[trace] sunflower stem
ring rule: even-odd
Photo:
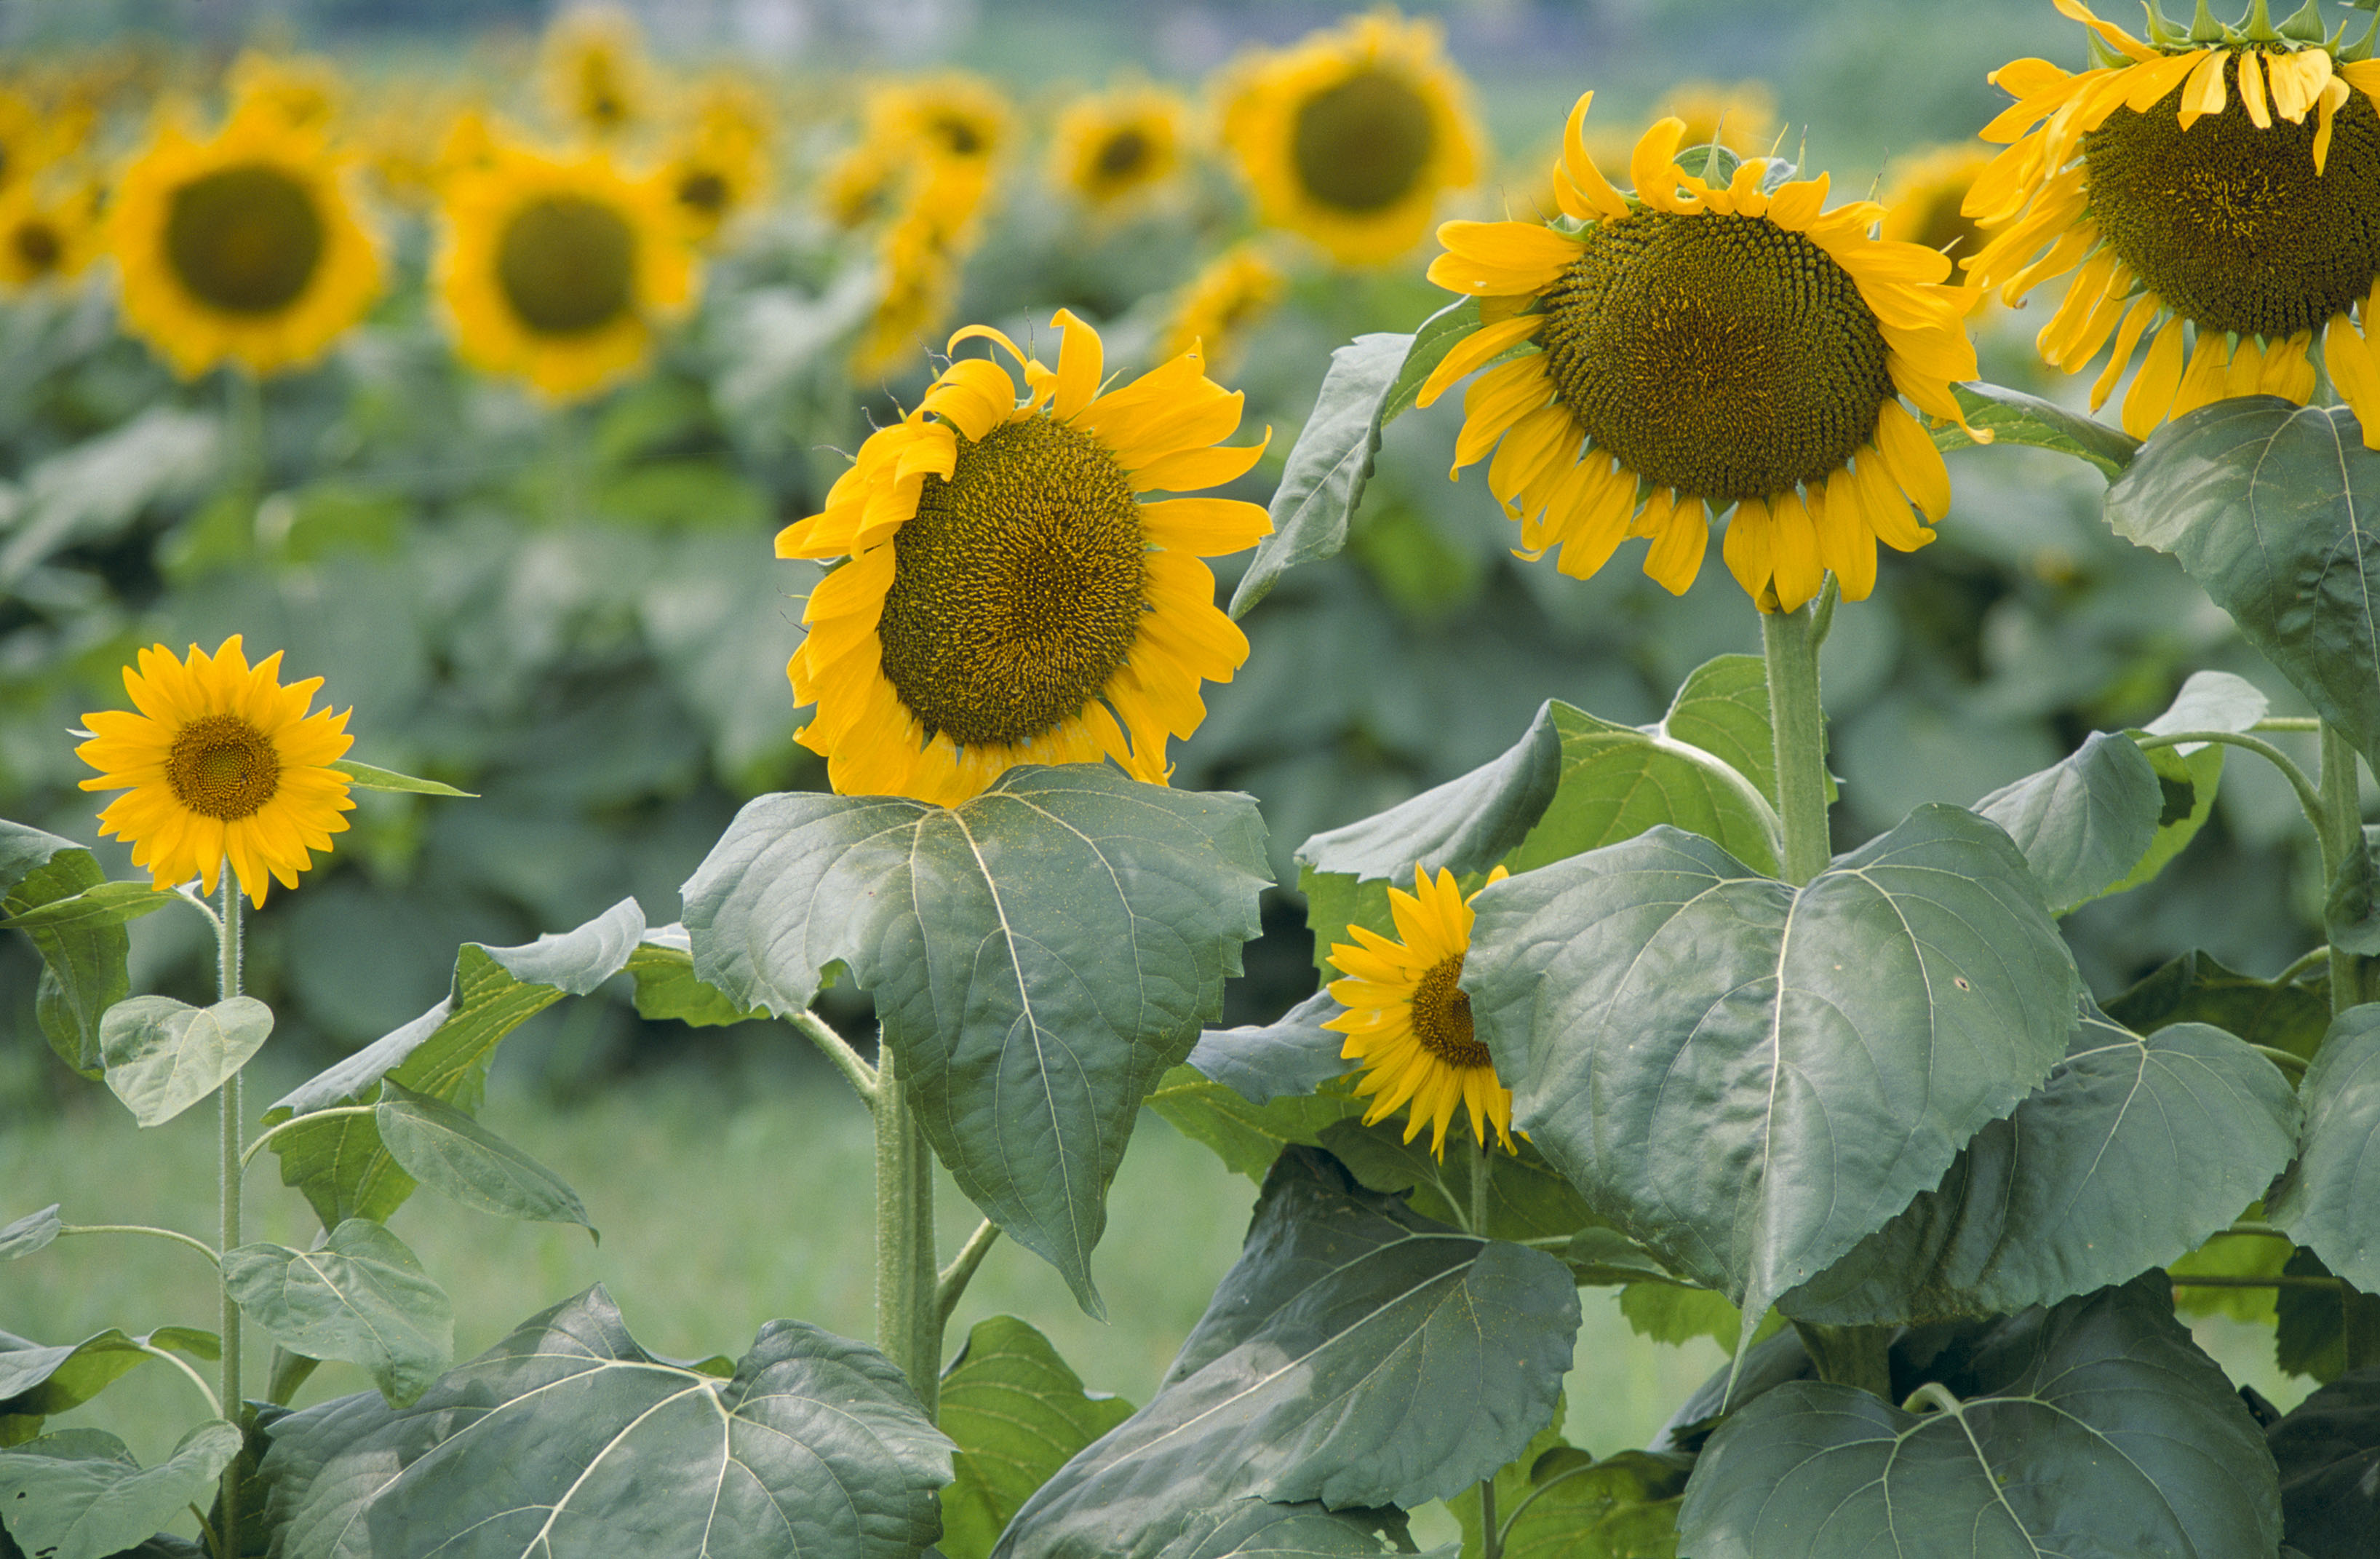
[[[877,1346],[905,1374],[930,1419],[937,1418],[942,1319],[933,1219],[933,1156],[895,1075],[895,1058],[889,1043],[880,1047],[873,1100],[876,1152]]]
[[[550,522],[557,527],[567,526],[581,518],[588,486],[586,440],[579,407],[572,403],[553,407],[548,414]]]
[[[1483,1139],[1475,1144],[1470,1190],[1469,1232],[1483,1239],[1488,1237],[1489,1198],[1488,1194],[1492,1162],[1489,1145]]]
[[[2321,815],[2316,821],[2327,891],[2335,897],[2346,873],[2366,847],[2362,829],[2358,758],[2352,742],[2326,720],[2321,727],[2319,783],[2322,801]],[[2363,1002],[2364,959],[2339,946],[2334,936],[2327,954],[2331,1002],[2334,1015]]]
[[[266,476],[266,462],[263,396],[260,376],[244,366],[234,364],[225,367],[226,487],[243,495],[251,505],[261,496]]]
[[[1774,741],[1779,808],[1784,845],[1782,864],[1785,880],[1799,888],[1825,869],[1831,856],[1826,788],[1824,714],[1820,704],[1816,639],[1812,607],[1805,605],[1791,613],[1762,613],[1761,619]]]
[[[242,1156],[243,1077],[237,1070],[220,1088],[220,1252],[226,1255],[242,1243]],[[223,1412],[246,1433],[242,1375],[241,1311],[226,1285],[220,1281],[221,1399]],[[219,998],[227,1001],[241,993],[243,907],[237,875],[226,863],[222,872],[219,947]],[[222,1559],[232,1559],[239,1551],[239,1468],[237,1456],[222,1474],[218,1529]]]

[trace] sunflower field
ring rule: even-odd
[[[152,14],[132,2],[0,16],[0,1558],[1301,1559],[2366,1558],[2380,1552],[2380,830],[2364,822],[2380,737],[2380,0],[2101,17],[2082,1],[1319,5],[783,0],[702,7],[344,1]],[[771,1248],[847,1276],[872,1302],[677,1340],[707,1294]],[[1163,1349],[1129,1400],[1084,1365],[1087,1317]],[[640,1341],[613,1288],[686,1297]],[[1603,1355],[1670,1359],[1605,1401]],[[771,1092],[810,1099],[791,1133],[751,1127]],[[638,1271],[657,1230],[703,1253]],[[700,1071],[738,1106],[674,1104]]]

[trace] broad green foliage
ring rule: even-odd
[[[166,1348],[209,1358],[220,1345],[212,1335],[182,1328],[164,1328],[139,1339],[112,1327],[75,1344],[48,1347],[0,1331],[0,1446],[15,1445],[39,1433],[42,1419],[83,1405],[134,1368],[155,1357],[151,1348]]]
[[[1441,1223],[1469,1225],[1478,1158],[1475,1151],[1451,1150],[1443,1161],[1430,1154],[1425,1134],[1406,1141],[1404,1121],[1391,1117],[1366,1127],[1352,1118],[1335,1123],[1320,1132],[1320,1142],[1365,1188],[1403,1198],[1416,1213]],[[1599,1223],[1572,1187],[1524,1139],[1513,1155],[1498,1149],[1488,1169],[1486,1228],[1471,1230],[1495,1239],[1524,1242],[1563,1238]]]
[[[644,1017],[672,1019],[695,1027],[721,1026],[768,1017],[765,1007],[740,1008],[694,975],[689,936],[682,923],[649,930],[630,956],[626,968],[634,979],[636,1009]]]
[[[53,1204],[0,1227],[0,1260],[14,1260],[35,1253],[54,1242],[63,1224],[57,1215],[60,1204]]]
[[[1145,1102],[1183,1134],[1208,1146],[1231,1169],[1260,1184],[1284,1147],[1318,1145],[1324,1129],[1365,1113],[1366,1102],[1340,1080],[1353,1065],[1341,1057],[1344,1036],[1319,1025],[1341,1009],[1324,990],[1297,1005],[1272,1024],[1205,1031],[1184,1065],[1166,1073]]]
[[[37,1559],[106,1559],[142,1543],[192,1505],[207,1504],[211,1487],[241,1449],[240,1431],[227,1420],[210,1419],[190,1430],[160,1466],[142,1470],[120,1439],[99,1430],[73,1429],[48,1435],[0,1453],[0,1517],[19,1547]]]
[[[1131,1416],[1133,1405],[1111,1395],[1091,1394],[1035,1327],[1014,1316],[993,1316],[977,1323],[941,1380],[938,1424],[957,1446],[953,1480],[941,1493],[942,1534],[937,1548],[948,1559],[984,1559],[1018,1507],[1073,1455]]]
[[[2231,970],[2207,953],[2193,951],[2173,959],[2106,1005],[2107,1015],[2138,1032],[2146,1033],[2173,1023],[2202,1022],[2216,1026],[2245,1041],[2286,1051],[2311,1060],[2331,1024],[2330,1003],[2319,984],[2264,980]]]
[[[2316,1252],[2331,1270],[2366,1292],[2380,1292],[2380,1231],[2374,1227],[2374,1209],[2380,1204],[2380,1005],[2351,1008],[2332,1025],[2300,1087],[2306,1110],[2297,1160],[2268,1198],[2269,1217],[2298,1241]]]
[[[330,1231],[322,1246],[304,1252],[267,1242],[241,1246],[224,1254],[224,1285],[249,1318],[292,1352],[310,1358],[349,1360],[365,1366],[393,1407],[415,1402],[453,1360],[454,1313],[451,1301],[402,1241],[381,1224],[351,1218]]]
[[[2143,445],[2121,431],[2034,396],[1996,384],[1975,382],[1951,386],[1970,426],[1990,436],[1993,442],[2034,446],[2066,454],[2095,465],[2110,482],[2122,476]],[[1978,442],[1955,423],[1939,423],[1932,431],[1937,447],[1948,450],[1969,446]]]
[[[939,1531],[937,1490],[951,1480],[951,1442],[932,1427],[901,1377],[874,1350],[797,1321],[771,1321],[727,1380],[661,1360],[638,1346],[600,1286],[531,1318],[487,1353],[450,1372],[409,1408],[393,1408],[373,1394],[344,1397],[277,1419],[261,1469],[281,1559],[356,1559],[399,1553],[704,1553],[718,1559],[778,1559],[789,1553],[882,1559],[912,1559]]]
[[[683,893],[697,975],[730,998],[786,1014],[806,1008],[830,969],[842,965],[876,1000],[883,1036],[931,1145],[968,1196],[1016,1240],[1057,1267],[1087,1310],[1099,1312],[1088,1260],[1104,1224],[1104,1197],[1144,1098],[1190,1052],[1258,924],[1257,893],[1265,881],[1261,825],[1246,798],[1173,792],[1136,784],[1104,767],[1023,767],[955,810],[904,799],[783,794],[749,803]]]
[[[2316,709],[2371,759],[2380,752],[2380,539],[2369,518],[2373,494],[2380,490],[2380,457],[2365,448],[2351,412],[2298,406],[2260,396],[2218,402],[2177,420],[2154,436],[2108,496],[2107,518],[2119,535],[2172,554]]]
[[[1463,979],[1477,1029],[1515,1095],[1514,1122],[1610,1218],[1682,1273],[1721,1292],[1752,1316],[1839,1259],[1938,1179],[1971,1136],[2011,1109],[2065,1053],[2077,980],[2023,860],[1998,828],[1958,809],[1926,807],[1888,834],[1842,858],[1800,892],[1746,869],[1707,840],[1667,827],[1510,880],[1483,892]]]
[[[129,980],[126,965],[130,942],[120,922],[104,919],[67,924],[22,924],[45,964],[35,1007],[41,1028],[61,1060],[94,1079],[102,1070],[100,1021],[107,1008],[128,993]],[[14,925],[32,912],[101,886],[106,877],[90,850],[68,840],[0,819],[0,908]]]
[[[1328,1154],[1299,1149],[1284,1154],[1269,1178],[1243,1254],[1148,1405],[1066,1466],[1015,1516],[998,1552],[1005,1559],[1082,1554],[1157,1555],[1234,1500],[1253,1498],[1290,1504],[1317,1500],[1335,1509],[1415,1504],[1451,1494],[1507,1463],[1551,1417],[1579,1316],[1573,1286],[1559,1262],[1533,1249],[1467,1236],[1357,1186]]]
[[[458,1202],[498,1216],[576,1224],[596,1233],[577,1195],[554,1173],[450,1104],[386,1078],[370,1118],[387,1152],[416,1180],[442,1191]]]
[[[2294,1281],[2275,1294],[2275,1360],[2284,1371],[2326,1383],[2354,1370],[2380,1366],[2380,1297],[2339,1284],[2317,1253],[2302,1247],[2293,1251],[2282,1269],[2282,1275]]]
[[[2297,1139],[2298,1099],[2277,1067],[2230,1035],[2201,1023],[2169,1025],[2143,1039],[2088,1010],[2076,1026],[2065,1059],[2010,1118],[1990,1123],[1961,1151],[1942,1181],[1831,1268],[1780,1301],[1794,1318],[1840,1324],[1890,1323],[1998,1314],[2064,1299],[2174,1260],[2225,1226],[2288,1163]]]
[[[2369,1553],[2372,1534],[2380,1529],[2380,1367],[2342,1376],[2313,1393],[2268,1431],[2267,1440],[2279,1469],[2281,1497],[2289,1545],[2310,1559],[2358,1559]]]
[[[1677,1553],[1676,1517],[1693,1459],[1680,1455],[1628,1451],[1600,1461],[1585,1450],[1560,1444],[1531,1459],[1526,1475],[1507,1491],[1500,1479],[1503,1542],[1502,1553],[1510,1559],[1675,1559]],[[1475,1522],[1465,1521],[1466,1540]]]
[[[270,1009],[255,999],[238,995],[203,1009],[161,996],[140,996],[116,1003],[102,1017],[101,1048],[107,1084],[144,1127],[160,1126],[212,1093],[245,1066],[270,1036],[274,1020]]]
[[[2055,914],[2061,916],[2101,895],[2133,870],[2155,841],[2165,797],[2148,757],[2126,736],[2095,732],[2077,751],[2053,768],[2013,784],[1977,801],[1974,810],[2004,827],[2025,856]]]
[[[2256,1427],[2218,1369],[2189,1342],[2153,1276],[2000,1321],[1937,1365],[1940,1396],[1914,1413],[1846,1386],[1795,1381],[1755,1396],[1722,1423],[1704,1448],[1679,1516],[1680,1550],[1702,1559],[1820,1559],[1851,1553],[1906,1559],[1964,1559],[2036,1553],[2273,1554],[2281,1537],[2277,1483]]]

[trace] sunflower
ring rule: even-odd
[[[1888,240],[1915,243],[1951,255],[1956,262],[1978,252],[1984,239],[1981,228],[1961,210],[1967,193],[1994,154],[1987,149],[1970,143],[1933,147],[1898,159],[1888,166],[1880,199],[1886,209],[1878,235]]]
[[[699,94],[690,123],[679,135],[663,165],[662,176],[689,233],[698,241],[712,238],[734,217],[751,207],[759,199],[769,177],[768,146],[771,131],[764,104],[740,82],[722,77],[707,83]]]
[[[2143,438],[2160,422],[2227,396],[2272,393],[2303,404],[2316,386],[2313,352],[2363,425],[2366,445],[2380,447],[2380,375],[2369,337],[2380,279],[2380,231],[2369,215],[2380,202],[2380,62],[2366,58],[2371,37],[2350,49],[2325,37],[2313,6],[2276,32],[2260,0],[2242,27],[2221,27],[2204,13],[2185,36],[2152,10],[2150,43],[2098,19],[2078,0],[2055,0],[2061,13],[2088,26],[2101,66],[2075,74],[2036,58],[2013,61],[1991,79],[2020,100],[1983,130],[1984,140],[2006,144],[1969,193],[1964,212],[1996,233],[1969,262],[1974,281],[2013,304],[2040,281],[2072,272],[2063,300],[2037,338],[2046,362],[2078,373],[2113,339],[2113,349],[2091,390],[2095,410],[2145,343],[2120,412],[2126,432]]]
[[[601,139],[616,136],[639,127],[650,116],[653,90],[640,30],[633,18],[614,5],[573,9],[559,17],[545,34],[540,50],[544,91],[549,105],[562,123]]]
[[[559,159],[500,141],[490,146],[483,163],[455,167],[445,190],[436,277],[462,359],[490,372],[520,374],[544,395],[561,399],[585,396],[638,368],[650,353],[658,326],[690,305],[698,285],[696,264],[669,190],[658,177],[630,176],[601,150]]]
[[[1177,94],[1148,86],[1132,86],[1075,99],[1061,115],[1052,136],[1049,181],[1095,210],[1110,209],[1159,189],[1183,167],[1188,108]]]
[[[1427,275],[1439,286],[1481,298],[1484,326],[1458,343],[1421,388],[1425,407],[1462,377],[1518,350],[1469,386],[1455,469],[1500,445],[1488,470],[1489,490],[1519,522],[1527,556],[1560,545],[1560,570],[1579,579],[1596,572],[1629,534],[1651,539],[1645,572],[1674,593],[1692,585],[1706,552],[1709,520],[1733,506],[1723,554],[1730,569],[1763,609],[1794,610],[1815,595],[1828,568],[1852,601],[1866,597],[1875,582],[1876,540],[1907,552],[1933,539],[1909,505],[1937,520],[1949,505],[1948,473],[1931,439],[1900,400],[1964,425],[1949,384],[1975,376],[1974,350],[1961,330],[1962,291],[1940,284],[1951,262],[1939,252],[1869,236],[1882,208],[1864,201],[1824,213],[1827,176],[1767,187],[1779,165],[1747,159],[1722,187],[1686,174],[1675,163],[1683,123],[1665,118],[1644,134],[1630,159],[1634,194],[1621,196],[1596,167],[1580,136],[1591,92],[1572,110],[1554,189],[1567,224],[1448,222]]]
[[[0,87],[0,194],[20,188],[58,154],[53,129],[34,104],[16,91]]]
[[[1699,80],[1681,83],[1670,90],[1656,107],[1655,117],[1678,117],[1685,127],[1680,144],[1690,147],[1716,144],[1745,157],[1769,152],[1777,129],[1774,92],[1764,83],[1754,79],[1729,84]]]
[[[247,49],[234,62],[226,78],[234,113],[251,108],[277,115],[285,123],[296,128],[329,128],[342,105],[343,91],[336,68],[329,60],[314,56],[277,56]]]
[[[863,140],[838,157],[820,180],[820,190],[828,216],[838,226],[848,230],[859,227],[890,211],[906,165],[897,149]]]
[[[381,258],[346,189],[352,160],[329,149],[321,126],[296,127],[269,107],[253,104],[232,116],[212,140],[197,141],[169,118],[150,145],[126,170],[110,203],[108,246],[123,274],[121,307],[127,323],[188,378],[228,358],[261,374],[310,361],[363,317],[383,286]]]
[[[1435,879],[1417,866],[1414,894],[1388,889],[1398,941],[1356,925],[1347,928],[1355,944],[1332,944],[1330,961],[1345,977],[1330,983],[1330,995],[1349,1009],[1323,1026],[1348,1035],[1341,1054],[1364,1066],[1355,1091],[1372,1099],[1363,1122],[1368,1126],[1410,1104],[1404,1140],[1411,1142],[1427,1123],[1432,1129],[1431,1152],[1442,1160],[1446,1137],[1458,1110],[1466,1111],[1474,1140],[1485,1147],[1490,1123],[1506,1151],[1512,1151],[1512,1093],[1498,1079],[1488,1047],[1475,1037],[1470,999],[1458,986],[1475,916],[1451,871],[1440,870]],[[1503,880],[1508,872],[1500,866],[1488,874],[1488,884]]]
[[[1143,502],[1149,490],[1184,493],[1232,481],[1253,467],[1265,446],[1214,447],[1238,426],[1243,397],[1210,382],[1192,352],[1102,394],[1103,345],[1093,328],[1062,310],[1060,359],[1052,371],[988,327],[967,326],[950,338],[949,349],[979,336],[1014,359],[1026,386],[1022,400],[1009,372],[990,358],[953,361],[905,420],[872,434],[829,493],[825,510],[778,533],[779,558],[848,558],[812,591],[803,618],[810,632],[787,666],[795,700],[818,711],[797,739],[828,758],[831,785],[838,793],[899,795],[956,806],[1014,764],[1115,761],[1137,779],[1163,783],[1167,737],[1187,737],[1204,718],[1200,681],[1228,681],[1248,652],[1245,636],[1212,603],[1213,577],[1198,558],[1245,550],[1270,529],[1257,505],[1205,496]]]
[[[0,196],[0,290],[21,291],[79,275],[101,250],[105,191],[95,182],[89,182],[45,196],[31,187],[18,186]]]
[[[1292,50],[1257,57],[1240,67],[1225,88],[1220,133],[1254,190],[1262,221],[1313,238],[1343,265],[1379,264],[1407,252],[1425,237],[1441,194],[1475,182],[1480,135],[1468,106],[1464,81],[1440,54],[1439,29],[1426,21],[1404,22],[1385,11],[1315,34]]]
[[[941,159],[990,167],[1007,152],[1014,116],[1005,97],[985,79],[964,73],[949,72],[924,78],[879,84],[868,92],[863,113],[867,141],[906,159]]]
[[[125,668],[123,680],[138,713],[109,709],[83,716],[90,737],[76,752],[101,773],[80,783],[83,790],[127,790],[100,812],[101,833],[131,842],[133,863],[151,871],[153,885],[162,889],[198,877],[210,894],[227,858],[242,892],[261,907],[271,878],[294,890],[312,851],[330,852],[333,834],[347,829],[348,780],[330,766],[348,750],[347,712],[307,711],[322,679],[278,685],[279,652],[251,668],[235,634],[210,658],[193,643],[186,664],[161,644],[139,652],[139,669]]]
[[[1205,341],[1208,361],[1220,368],[1235,359],[1252,325],[1273,309],[1287,288],[1287,277],[1257,243],[1245,241],[1228,250],[1208,263],[1185,286],[1172,314],[1160,332],[1160,351],[1167,356],[1178,355]]]

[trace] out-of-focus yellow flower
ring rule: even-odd
[[[1172,359],[1202,346],[1212,372],[1226,372],[1243,352],[1250,331],[1276,306],[1286,290],[1289,278],[1257,241],[1233,246],[1208,262],[1184,289],[1174,311],[1160,333],[1160,358]]]
[[[1178,94],[1154,87],[1135,84],[1077,98],[1062,112],[1051,140],[1049,181],[1095,210],[1109,210],[1165,186],[1182,168],[1189,107]]]
[[[655,90],[639,28],[627,11],[606,4],[569,10],[557,17],[541,40],[540,66],[548,104],[562,123],[599,138],[615,137],[641,127],[651,117]]]

